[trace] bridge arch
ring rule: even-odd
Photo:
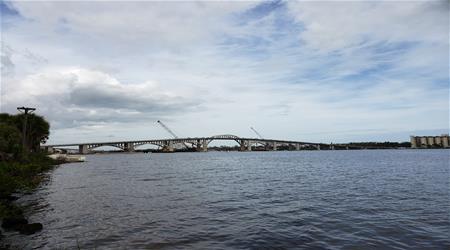
[[[242,146],[242,142],[241,138],[235,135],[229,134],[223,134],[221,135],[215,135],[208,138],[207,142],[208,146],[212,141],[219,140],[229,140],[234,141],[240,146]]]
[[[116,148],[122,150],[124,150],[124,147],[119,146],[121,145],[113,144],[98,144],[100,145],[96,145],[88,146],[88,150],[93,150],[103,147],[111,147]]]
[[[135,149],[133,150],[142,150],[155,149],[159,149],[163,147],[161,144],[155,143],[138,143],[140,144],[135,144],[133,148]]]
[[[135,148],[146,145],[152,145],[160,147],[164,146],[163,145],[162,143],[152,142],[143,142],[141,143],[134,143],[134,146]]]
[[[210,138],[219,139],[238,139],[239,137],[235,135],[229,134],[223,134],[221,135],[215,135],[210,137]]]

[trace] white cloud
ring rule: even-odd
[[[410,42],[448,43],[448,20],[449,8],[448,1],[433,1],[429,2],[421,1],[390,2],[386,1],[376,2],[305,2],[290,1],[288,3],[290,12],[298,22],[304,24],[305,30],[301,35],[301,39],[314,49],[325,51],[337,50],[351,46],[356,46],[367,41]]]
[[[386,131],[390,132],[448,128],[448,92],[442,82],[448,79],[448,3],[420,2],[289,2],[280,3],[236,2],[163,3],[149,2],[42,2],[12,2],[23,18],[4,30],[3,41],[14,51],[7,56],[15,67],[13,76],[2,75],[2,111],[14,112],[16,105],[37,105],[40,113],[51,118],[54,136],[50,139],[60,142],[77,140],[88,141],[114,134],[122,138],[162,137],[167,135],[153,121],[162,118],[183,136],[192,136],[231,133],[254,136],[248,126],[254,126],[268,137],[317,141],[346,140],[339,131]],[[327,131],[327,135],[321,135],[318,131]],[[76,137],[78,131],[85,137]]]
[[[138,44],[142,46],[154,46],[169,47],[175,50],[192,46],[197,43],[204,44],[212,39],[216,35],[222,35],[224,20],[232,13],[243,11],[257,4],[257,2],[136,2],[132,3],[120,2],[53,2],[49,1],[32,3],[19,1],[11,3],[20,13],[37,24],[40,28],[54,30],[62,32],[74,32],[80,34],[84,34],[86,39],[102,41],[108,40],[105,46],[111,46],[111,43],[120,49],[120,43]],[[127,45],[126,50],[131,49]]]
[[[21,80],[13,81],[3,85],[6,89],[4,99],[5,109],[12,110],[17,106],[25,105],[36,107],[48,117],[54,124],[64,127],[78,126],[85,124],[108,122],[112,121],[133,122],[146,118],[178,113],[183,111],[196,109],[199,105],[198,100],[194,100],[188,93],[179,93],[163,90],[157,83],[149,81],[135,84],[125,84],[105,73],[81,68],[52,68],[37,74],[30,75]]]

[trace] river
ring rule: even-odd
[[[20,199],[18,203],[25,204],[31,222],[40,222],[45,226],[42,231],[29,237],[7,232],[5,240],[15,247],[29,249],[255,249],[450,249],[449,150],[345,150],[339,151],[254,152],[227,152],[152,154],[133,153],[121,154],[87,155],[87,162],[61,165],[49,174],[49,180],[35,192]]]

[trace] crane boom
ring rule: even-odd
[[[256,135],[261,139],[263,139],[262,135],[256,131],[253,127],[250,127],[250,129],[254,132],[255,132]]]
[[[178,137],[170,128],[165,125],[162,121],[158,120],[157,123],[158,123],[169,133],[176,139],[178,139]],[[190,149],[188,148],[192,148],[185,142],[182,142],[184,143],[181,143],[184,147]]]
[[[179,137],[171,130],[162,122],[160,120],[156,121],[169,133],[176,139]]]

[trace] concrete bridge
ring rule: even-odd
[[[96,148],[104,146],[110,146],[115,147],[127,152],[131,152],[135,151],[135,148],[142,145],[155,145],[161,148],[163,152],[173,152],[176,148],[181,146],[184,147],[186,146],[194,149],[199,152],[206,152],[208,149],[208,144],[216,140],[220,140],[237,141],[241,151],[252,151],[252,147],[262,146],[266,150],[272,150],[276,151],[279,146],[288,146],[297,150],[306,147],[313,147],[318,150],[323,149],[334,149],[334,145],[326,144],[295,141],[278,140],[270,139],[250,138],[240,137],[233,135],[215,135],[217,136],[205,137],[184,138],[164,139],[141,140],[133,141],[99,142],[87,143],[64,144],[46,145],[41,146],[50,153],[56,148],[78,146],[79,152],[81,154],[86,154]]]

